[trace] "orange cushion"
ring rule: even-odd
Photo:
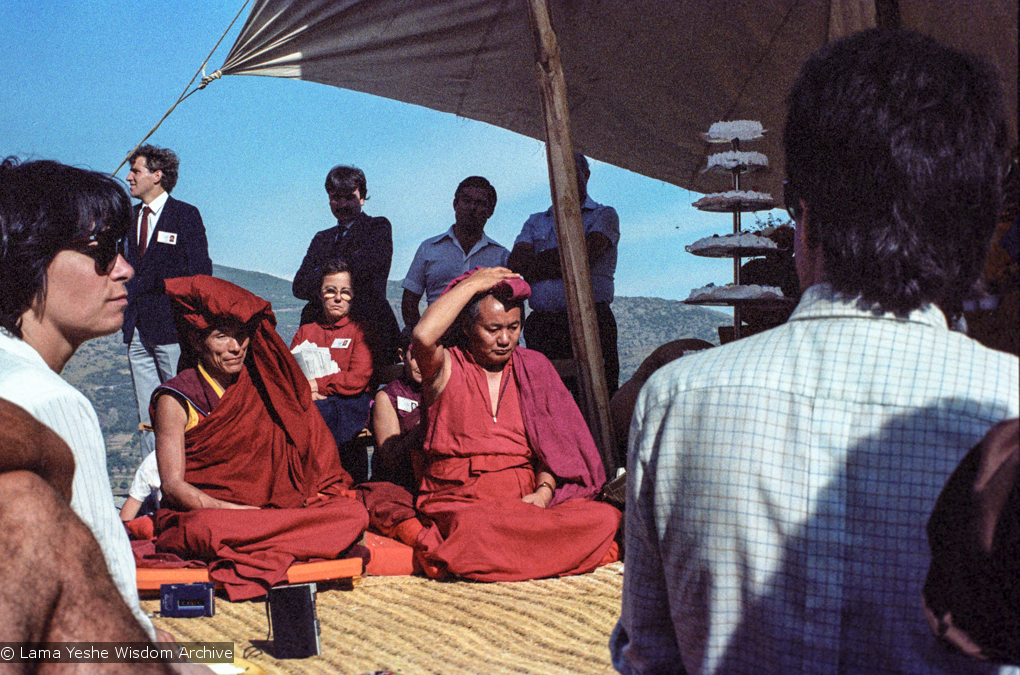
[[[361,558],[295,563],[288,568],[287,581],[291,584],[349,578],[359,576],[364,572]],[[140,593],[158,593],[162,584],[208,582],[210,579],[206,568],[146,568],[138,567],[136,571],[136,584]]]
[[[414,548],[399,541],[370,532],[366,532],[363,544],[371,551],[371,559],[366,568],[366,574],[377,576],[391,576],[410,575],[417,571],[414,560]]]
[[[363,562],[360,557],[310,562],[292,564],[288,569],[287,577],[288,583],[293,584],[349,578],[360,576],[363,572]]]
[[[136,583],[139,593],[152,592],[158,593],[162,584],[196,583],[209,581],[209,576],[206,568],[136,568]]]

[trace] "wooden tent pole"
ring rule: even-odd
[[[615,475],[614,439],[609,408],[609,401],[591,283],[589,265],[580,209],[579,197],[570,131],[566,86],[557,43],[546,0],[527,0],[535,39],[537,76],[543,105],[547,140],[547,155],[553,206],[572,342],[582,399],[582,408],[610,479]]]

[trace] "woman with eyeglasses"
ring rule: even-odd
[[[367,448],[356,449],[349,447],[349,442],[367,425],[370,403],[368,387],[373,371],[372,358],[366,334],[361,325],[349,316],[354,299],[352,275],[348,264],[342,260],[332,260],[322,266],[319,287],[319,299],[322,311],[317,321],[300,326],[291,343],[291,350],[305,342],[328,349],[336,372],[308,380],[316,405],[333,435],[341,455],[341,461],[356,483],[364,482],[368,476]]]

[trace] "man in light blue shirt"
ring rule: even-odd
[[[419,246],[403,283],[402,314],[406,326],[414,326],[420,317],[419,303],[423,294],[427,294],[427,301],[430,305],[454,278],[478,266],[487,267],[506,266],[509,253],[506,248],[484,234],[484,226],[493,213],[497,202],[496,190],[484,177],[472,176],[463,180],[456,190],[453,205],[456,219],[451,228],[441,235],[427,239]]]
[[[532,292],[529,302],[532,311],[525,324],[524,337],[529,348],[539,351],[551,359],[571,359],[573,355],[554,216],[551,206],[547,211],[532,214],[524,225],[515,242],[508,264],[516,272],[521,273],[531,286]],[[582,153],[575,153],[574,157],[577,174],[582,221],[589,262],[597,322],[599,329],[607,386],[610,396],[618,389],[619,369],[616,320],[609,306],[614,298],[614,278],[617,261],[617,249],[620,237],[619,218],[614,208],[597,203],[588,196],[587,187],[590,171],[587,160]]]

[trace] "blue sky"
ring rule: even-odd
[[[500,193],[497,208],[485,232],[510,249],[528,214],[546,209],[550,202],[544,144],[488,125],[384,99],[312,83],[252,76],[229,76],[216,81],[181,104],[148,142],[173,148],[181,157],[181,176],[173,195],[200,208],[209,236],[211,255],[215,263],[292,278],[314,233],[334,224],[323,187],[326,172],[336,163],[359,165],[368,174],[368,214],[386,216],[393,223],[394,255],[389,278],[402,279],[420,241],[446,230],[453,221],[452,195],[459,180],[474,173],[488,177]],[[124,0],[5,0],[0,9],[0,96],[0,155],[53,159],[106,172],[111,172],[175,101],[244,1],[194,0],[131,2]],[[732,281],[732,264],[688,255],[683,246],[701,237],[733,231],[730,216],[698,212],[689,206],[699,195],[595,161],[588,191],[596,201],[614,206],[620,214],[622,236],[616,281],[617,295],[684,299],[693,287]],[[247,14],[247,9],[209,62],[209,73],[221,65]]]

